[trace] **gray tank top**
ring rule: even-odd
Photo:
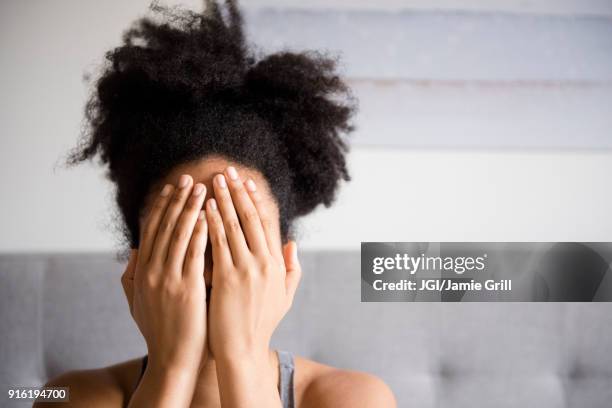
[[[289,351],[276,350],[279,361],[279,394],[284,408],[295,408],[294,395],[294,372],[295,368],[293,355]],[[141,371],[139,381],[144,374],[148,360],[148,355],[145,355],[142,360]]]
[[[294,361],[293,356],[289,351],[276,350],[279,361],[279,391],[281,400],[284,408],[295,408],[294,395]]]

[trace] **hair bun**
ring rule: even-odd
[[[123,45],[108,52],[105,57],[112,63],[114,73],[133,86],[140,85],[139,93],[127,87],[123,88],[130,96],[138,95],[142,97],[140,101],[149,99],[151,93],[156,92],[160,94],[171,91],[176,97],[187,97],[191,101],[210,97],[216,94],[241,87],[245,73],[247,56],[242,29],[242,18],[234,2],[228,2],[229,23],[225,23],[219,5],[215,2],[209,2],[204,14],[175,7],[174,8],[158,5],[156,0],[150,7],[163,22],[159,23],[152,18],[146,17],[139,20],[123,34]]]
[[[269,183],[272,195],[278,204],[281,237],[285,240],[291,235],[294,218],[311,212],[319,203],[330,206],[341,180],[349,180],[345,157],[347,146],[341,136],[353,129],[348,123],[354,108],[347,88],[334,71],[336,61],[315,52],[293,53],[285,52],[259,57],[245,41],[241,14],[235,0],[220,1],[206,0],[204,12],[199,13],[176,7],[159,6],[156,0],[151,7],[155,16],[140,18],[125,32],[122,43],[106,53],[106,65],[98,78],[85,110],[88,126],[84,128],[79,143],[66,160],[70,166],[97,156],[107,168],[107,177],[117,185],[116,198],[121,217],[121,231],[132,249],[140,242],[140,220],[150,193],[159,182],[177,166],[212,155],[217,155],[259,171]]]
[[[343,133],[348,134],[354,127],[348,122],[356,107],[355,101],[346,85],[335,72],[336,61],[318,52],[309,51],[300,53],[282,52],[271,55],[252,65],[246,74],[245,85],[248,100],[257,113],[271,124],[281,140],[282,148],[292,173],[292,181],[296,195],[295,210],[297,215],[303,215],[308,213],[321,203],[328,207],[333,202],[340,180],[350,181],[345,159],[348,146],[342,138]]]

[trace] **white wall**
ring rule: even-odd
[[[611,240],[612,231],[612,196],[608,175],[612,173],[612,151],[592,148],[553,148],[555,130],[571,143],[582,131],[592,146],[605,146],[611,125],[599,102],[610,100],[610,90],[595,89],[591,94],[570,88],[565,99],[544,98],[542,104],[558,101],[551,109],[529,109],[520,101],[531,101],[530,90],[511,92],[517,99],[500,98],[522,110],[495,109],[496,99],[484,87],[468,88],[462,93],[432,84],[399,99],[410,103],[427,102],[417,110],[400,110],[394,97],[363,85],[359,95],[364,101],[360,118],[360,141],[349,158],[354,180],[345,186],[334,208],[316,213],[302,222],[302,243],[304,247],[330,248],[357,248],[361,240],[433,241],[452,240]],[[0,252],[98,250],[113,249],[116,239],[112,226],[112,192],[100,169],[89,165],[67,171],[56,166],[63,153],[76,142],[87,90],[82,81],[84,71],[94,71],[105,50],[119,42],[121,31],[147,8],[148,1],[91,0],[35,1],[6,0],[0,3],[0,165],[1,211]],[[505,0],[494,11],[521,11],[520,4],[527,4],[541,14],[581,14],[608,15],[608,2],[562,1],[558,9],[552,1],[524,2]],[[538,137],[545,142],[534,149],[485,149],[475,147],[490,134],[499,139],[498,148],[518,134],[525,140]],[[367,140],[396,140],[404,135],[414,141],[437,140],[430,149],[368,147]],[[458,123],[468,126],[473,146],[453,151],[445,141],[458,133]],[[406,7],[452,9],[451,2],[388,2],[382,8]],[[402,124],[389,125],[389,111],[397,117],[411,113],[414,117],[404,128]],[[481,1],[464,2],[466,9],[492,11],[490,3]],[[261,1],[249,5],[279,5],[281,1]],[[348,8],[348,2],[336,1],[338,8]],[[546,129],[546,138],[539,137],[540,129]],[[479,116],[474,112],[489,107]]]
[[[253,6],[288,7],[311,9],[359,9],[382,10],[462,10],[474,12],[483,12],[491,11],[498,12],[555,15],[612,15],[612,4],[607,0],[379,0],[375,1],[369,0],[251,0],[243,2]]]
[[[350,161],[355,180],[346,184],[336,206],[326,211],[319,211],[303,222],[304,244],[324,248],[331,246],[358,247],[361,241],[406,241],[410,242],[469,241],[610,241],[612,237],[612,190],[609,185],[612,172],[612,153],[580,152],[465,151],[363,149],[354,151]]]
[[[410,151],[362,148],[354,150],[349,158],[354,180],[344,186],[334,207],[318,211],[301,222],[300,243],[307,248],[358,248],[361,241],[610,241],[612,237],[612,191],[609,180],[612,169],[612,154],[591,152],[506,152],[438,151],[432,150]],[[34,167],[16,164],[9,170],[16,177],[8,180],[3,171],[2,187],[4,191],[2,204],[0,246],[1,251],[103,250],[113,248],[113,234],[104,227],[110,220],[109,211],[111,203],[108,186],[98,174],[89,169],[50,173],[52,155],[39,154],[40,163]]]

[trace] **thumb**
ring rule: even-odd
[[[283,257],[285,261],[286,275],[286,288],[289,301],[292,302],[294,296],[301,278],[301,266],[299,262],[297,250],[297,245],[294,241],[290,241],[283,246]]]
[[[121,282],[131,311],[132,311],[133,296],[134,282],[134,278],[137,261],[138,249],[132,249],[130,255],[126,268],[121,278]]]
[[[126,269],[126,271],[131,279],[133,279],[135,274],[136,267],[138,254],[138,249],[137,249],[132,248],[130,252],[130,255]]]

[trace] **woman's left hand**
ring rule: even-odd
[[[206,213],[211,241],[213,262],[212,285],[209,308],[209,345],[215,360],[223,362],[234,361],[250,362],[256,365],[267,363],[270,339],[275,329],[291,306],[301,275],[301,270],[297,257],[296,242],[290,241],[282,248],[279,232],[272,211],[264,205],[263,197],[252,179],[243,182],[234,167],[228,167],[224,173],[215,176],[213,183],[216,199],[208,199]]]

